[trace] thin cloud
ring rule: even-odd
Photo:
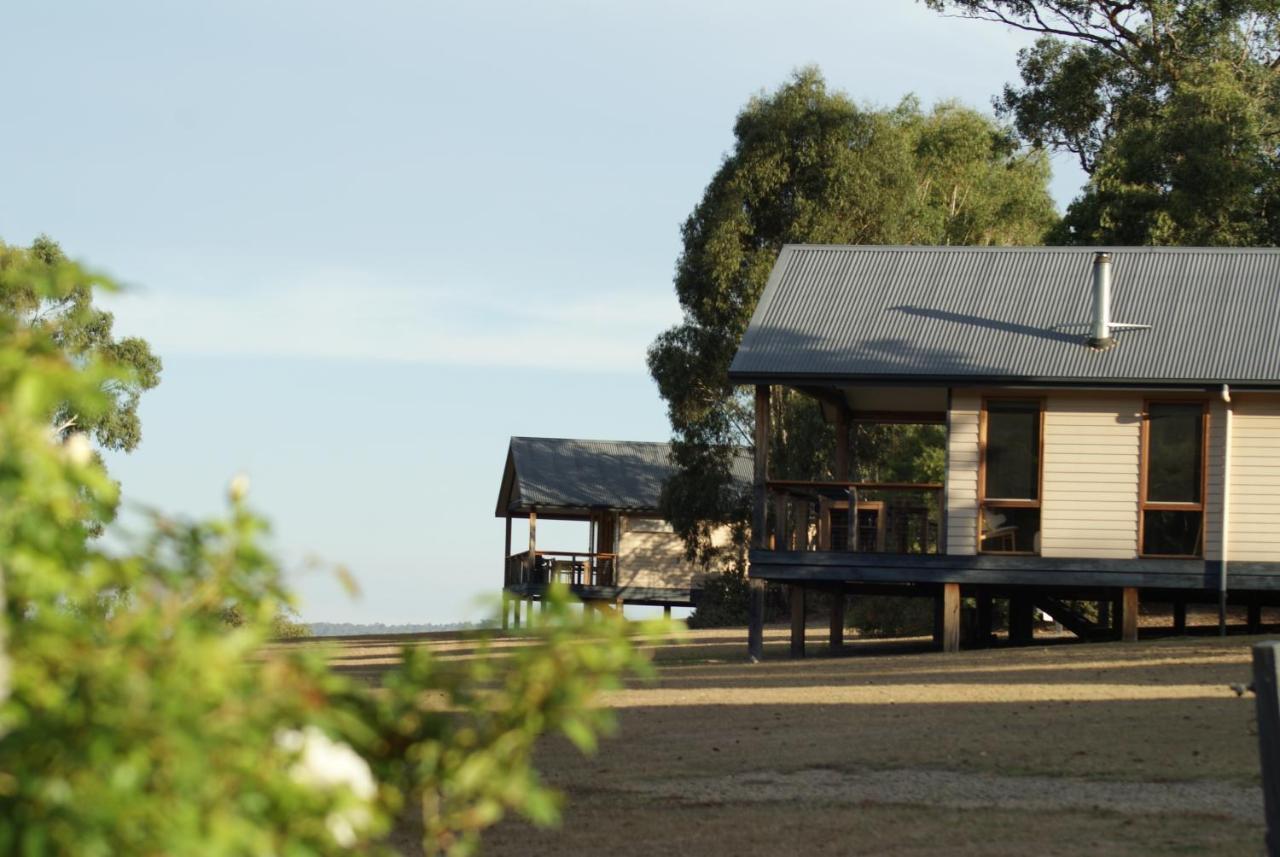
[[[295,284],[222,294],[144,291],[109,298],[121,332],[145,336],[161,354],[176,354],[351,359],[453,365],[529,367],[608,372],[644,372],[645,351],[655,336],[680,318],[674,296],[662,289],[651,295],[624,291],[588,297],[535,294],[517,300],[481,291],[378,284],[363,276],[328,274]]]

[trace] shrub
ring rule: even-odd
[[[234,482],[225,518],[188,524],[153,515],[150,529],[127,549],[105,550],[87,534],[115,513],[116,488],[81,435],[62,443],[48,428],[61,407],[91,418],[108,407],[107,396],[125,370],[92,357],[70,361],[59,347],[56,326],[30,326],[0,311],[0,556],[4,556],[0,646],[0,854],[326,855],[387,853],[383,841],[395,818],[414,818],[427,854],[473,852],[480,832],[510,811],[545,824],[557,818],[557,796],[540,783],[532,764],[533,743],[542,732],[560,732],[586,751],[611,720],[589,704],[599,690],[617,686],[621,673],[646,670],[621,620],[581,619],[562,590],[553,590],[527,645],[508,656],[441,661],[424,648],[407,648],[402,663],[373,688],[336,674],[313,647],[265,647],[293,602],[278,565],[260,543],[266,525],[245,506],[245,483]],[[43,273],[26,284],[54,296],[78,277]],[[240,624],[227,623],[229,607]]]
[[[884,637],[915,636],[931,634],[933,629],[933,599],[920,597],[888,596],[854,596],[848,610],[848,624],[865,637]]]
[[[687,618],[687,626],[691,628],[742,627],[749,623],[750,613],[750,584],[745,574],[732,570],[709,573],[704,580],[703,588],[697,598],[694,612]],[[789,608],[783,589],[769,584],[766,588],[764,621],[769,622],[777,621],[788,615]]]

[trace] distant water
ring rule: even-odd
[[[388,635],[471,630],[487,627],[485,623],[470,622],[437,624],[395,624],[373,623],[368,624],[350,623],[313,622],[308,624],[314,636]]]

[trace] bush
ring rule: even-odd
[[[394,819],[413,818],[427,854],[473,852],[481,831],[510,811],[546,825],[557,818],[558,797],[541,784],[532,765],[533,742],[544,732],[559,732],[587,751],[612,721],[589,703],[600,690],[618,686],[620,674],[646,670],[621,619],[581,618],[562,589],[553,590],[527,645],[506,656],[441,661],[424,648],[406,648],[402,663],[373,688],[335,673],[312,646],[266,647],[293,602],[278,565],[260,544],[266,525],[245,506],[245,482],[234,481],[225,518],[186,524],[158,516],[130,548],[107,551],[87,535],[115,514],[116,488],[82,434],[63,442],[49,431],[54,413],[101,414],[125,370],[95,358],[69,360],[58,343],[56,324],[30,325],[0,310],[0,556],[4,556],[0,638],[0,854],[126,855],[379,854]],[[53,297],[84,279],[75,269],[20,282]],[[1,287],[23,274],[7,268]],[[226,621],[231,607],[240,624]]]
[[[885,637],[916,636],[933,634],[934,602],[930,597],[878,596],[854,596],[848,610],[848,624],[865,637]]]
[[[750,618],[750,582],[744,573],[728,570],[709,573],[704,580],[703,588],[697,598],[694,612],[687,618],[687,626],[693,628],[746,627]],[[764,621],[775,622],[789,615],[789,608],[784,592],[780,587],[771,584],[766,587]]]

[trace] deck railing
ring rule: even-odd
[[[615,585],[617,557],[615,553],[587,552],[538,551],[532,553],[525,551],[506,558],[505,585],[530,584],[547,584],[553,581],[560,581],[572,585],[605,586]]]
[[[773,550],[804,551],[849,551],[915,554],[940,552],[943,509],[943,485],[936,483],[829,482],[774,480],[766,483],[768,530],[766,544]]]

